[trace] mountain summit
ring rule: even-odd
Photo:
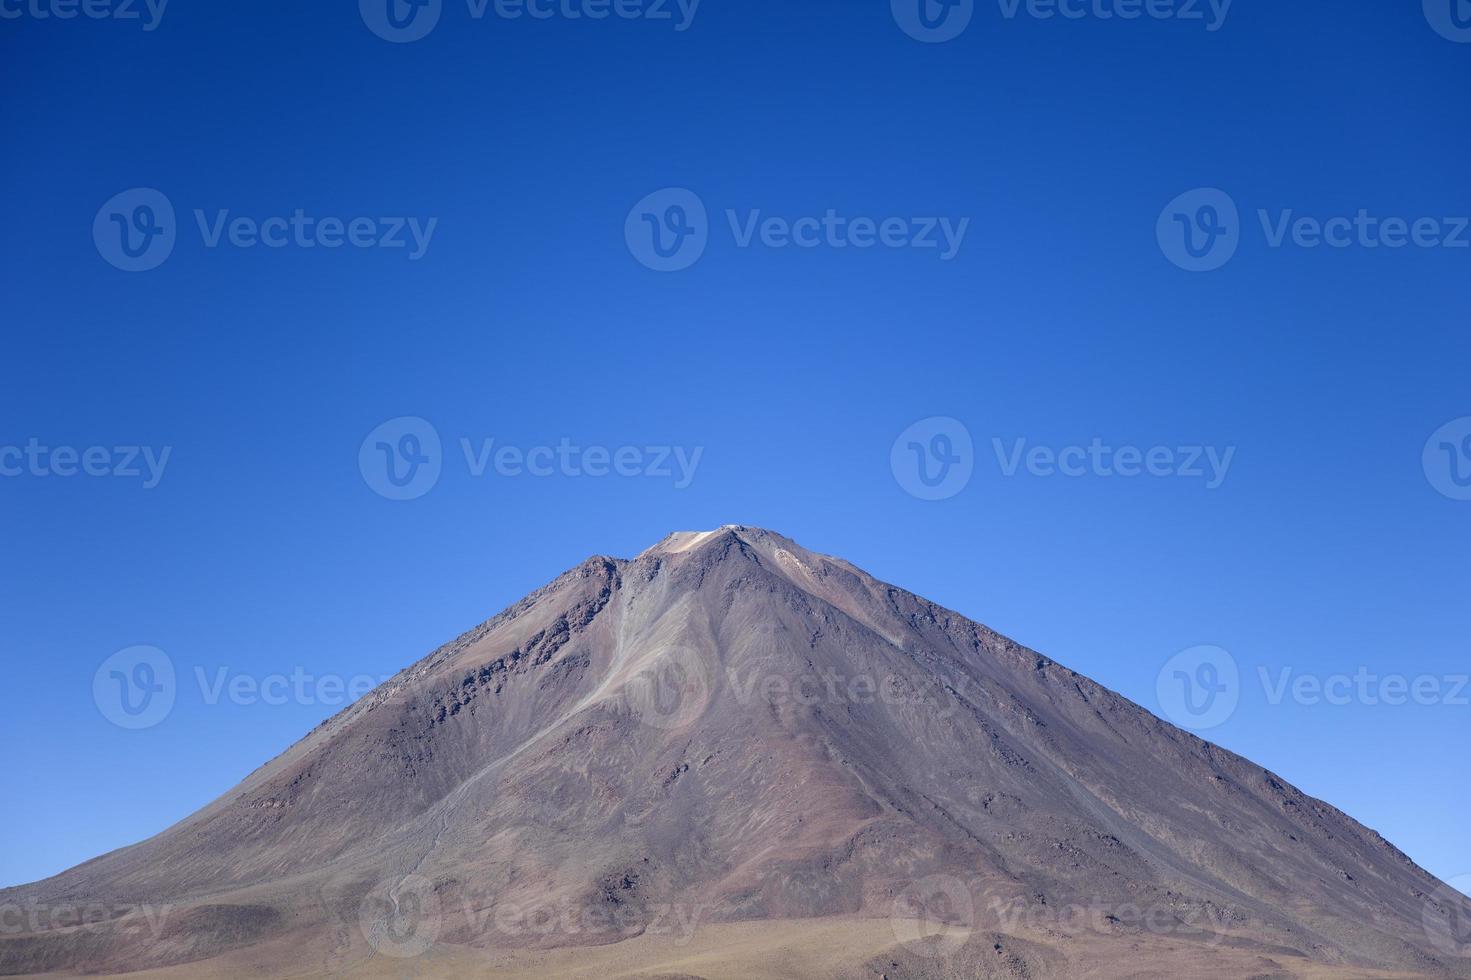
[[[0,974],[155,970],[161,976],[583,976],[746,977],[1471,976],[1449,890],[1377,834],[1256,765],[1176,728],[1100,685],[976,623],[767,530],[728,524],[713,531],[673,533],[630,561],[596,556],[416,663],[319,727],[211,805],[155,837],[36,884],[0,891],[0,909],[105,908],[106,916],[0,930]]]

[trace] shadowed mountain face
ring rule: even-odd
[[[1177,729],[1101,686],[981,626],[771,532],[731,525],[712,532],[675,534],[631,561],[595,557],[410,668],[324,724],[212,805],[156,837],[35,884],[0,892],[0,909],[52,910],[1,922],[0,973],[117,972],[186,963],[283,943],[300,954],[295,971],[354,972],[367,961],[404,961],[449,946],[530,950],[608,945],[640,934],[687,938],[708,924],[852,916],[893,935],[894,955],[862,976],[1067,975],[1053,955],[990,939],[1023,928],[1034,934],[1068,934],[1062,910],[1084,910],[1090,940],[1125,957],[1143,932],[1214,949],[1294,956],[1323,965],[1471,977],[1449,891],[1376,833],[1249,762]],[[978,950],[1013,966],[981,974],[956,967]]]

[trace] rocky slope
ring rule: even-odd
[[[1471,976],[1471,961],[1426,922],[1458,923],[1443,886],[1380,836],[1252,763],[1180,730],[1082,676],[977,624],[769,531],[730,525],[712,532],[675,534],[632,560],[595,557],[426,658],[324,724],[212,805],[150,840],[98,858],[47,881],[0,892],[0,908],[79,906],[106,909],[108,921],[0,931],[0,973],[117,972],[198,961],[288,939],[301,950],[301,969],[351,973],[369,961],[410,961],[437,948],[544,949],[599,946],[642,935],[691,938],[704,924],[857,916],[893,933],[894,955],[856,975],[976,976],[974,961],[1018,975],[1067,975],[1071,968],[1043,945],[1000,942],[1004,934],[1067,937],[1077,930],[1123,957],[1142,938],[1289,956],[1347,970],[1378,968],[1425,976]]]

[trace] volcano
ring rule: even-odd
[[[1374,832],[1253,763],[1181,730],[1088,679],[976,623],[767,530],[728,526],[673,534],[633,559],[594,557],[409,667],[322,725],[209,806],[156,836],[37,883],[0,891],[0,974],[173,977],[817,977],[822,978],[1471,976],[1467,902]]]

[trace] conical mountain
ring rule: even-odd
[[[0,930],[0,974],[159,971],[156,976],[683,976],[688,977],[1471,976],[1456,895],[1374,832],[1250,762],[1178,729],[1098,684],[967,619],[767,530],[729,525],[711,532],[674,534],[633,559],[593,558],[412,666],[318,728],[214,803],[159,835],[38,883],[0,892],[0,908],[107,908],[107,920]]]

